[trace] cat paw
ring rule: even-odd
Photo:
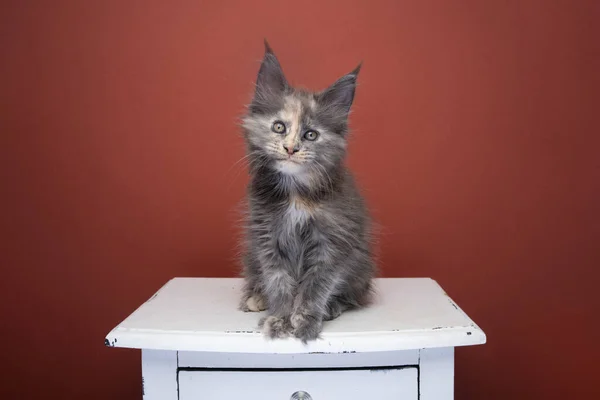
[[[296,313],[292,315],[290,321],[293,329],[292,333],[295,337],[299,339],[305,344],[310,340],[314,340],[318,339],[322,328],[322,320],[315,317],[300,313]]]
[[[254,294],[241,303],[240,309],[245,312],[257,312],[261,311],[266,310],[266,302],[263,296],[258,294]]]
[[[244,312],[258,312],[267,309],[266,303],[266,299],[260,294],[250,294],[252,295],[247,295],[242,298],[239,304],[238,309]]]
[[[289,321],[284,318],[277,317],[273,316],[267,316],[262,318],[259,322],[259,327],[263,330],[264,335],[272,339],[280,338],[284,338],[289,336],[291,328]]]

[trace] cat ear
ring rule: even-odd
[[[256,86],[256,96],[263,98],[269,95],[283,93],[288,86],[288,84],[278,60],[273,51],[265,39],[265,53],[258,74]]]
[[[353,102],[355,92],[357,77],[362,66],[362,62],[351,72],[343,76],[318,96],[319,100],[326,106],[330,106],[339,108],[345,112],[348,113]]]

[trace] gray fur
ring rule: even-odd
[[[344,165],[348,132],[347,123],[360,67],[341,78],[326,90],[316,93],[290,87],[277,59],[266,42],[266,51],[258,75],[255,95],[243,122],[251,179],[248,189],[248,213],[246,223],[246,247],[243,259],[245,286],[239,309],[256,312],[267,307],[267,316],[259,321],[264,333],[271,338],[294,336],[305,342],[318,338],[324,321],[334,319],[346,310],[362,307],[369,303],[375,267],[372,255],[370,220],[365,204],[350,173]],[[270,128],[277,119],[286,125],[286,134],[276,133]],[[303,136],[307,130],[315,130],[320,134],[315,141],[309,141]],[[291,156],[283,146],[299,150]]]

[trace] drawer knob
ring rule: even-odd
[[[307,393],[303,391],[298,391],[294,393],[293,393],[290,399],[293,400],[312,400],[312,397]]]

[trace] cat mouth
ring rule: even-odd
[[[276,160],[282,162],[287,162],[295,164],[300,164],[302,163],[298,160],[294,159],[290,157],[282,157],[284,156],[276,158],[278,159]]]
[[[293,175],[302,173],[305,171],[305,167],[304,163],[288,158],[281,158],[276,161],[274,167],[280,172],[287,175]]]

